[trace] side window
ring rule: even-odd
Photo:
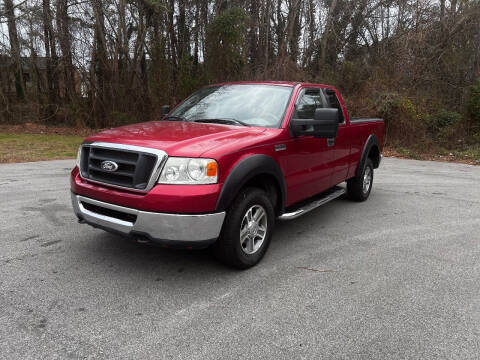
[[[314,119],[315,109],[324,107],[322,96],[320,89],[316,88],[308,88],[303,90],[296,102],[295,109],[293,116],[294,118],[303,119]]]
[[[345,120],[342,107],[337,97],[336,92],[332,89],[327,88],[326,90],[325,88],[325,95],[327,99],[328,105],[328,107],[333,108],[337,108],[339,111],[339,123],[341,124],[345,122]]]

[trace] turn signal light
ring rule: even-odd
[[[217,176],[218,167],[217,162],[209,162],[207,165],[207,175],[208,177],[212,177]]]

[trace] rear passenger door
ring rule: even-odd
[[[329,143],[332,160],[332,174],[330,184],[334,186],[346,180],[348,175],[351,147],[351,130],[350,126],[347,126],[347,115],[344,108],[340,102],[339,97],[335,89],[329,88],[325,88],[324,92],[327,102],[327,107],[336,108],[339,110],[339,124],[337,137],[334,139],[329,139]]]
[[[330,187],[332,171],[331,164],[333,152],[331,147],[327,146],[327,139],[323,138],[316,138],[312,136],[303,136],[293,137],[289,144],[287,164],[287,186],[288,202],[293,203],[302,200],[326,190]],[[295,109],[291,118],[309,119],[313,119],[316,109],[320,107],[326,107],[327,103],[323,92],[320,88],[314,87],[308,87],[301,90],[295,102]]]

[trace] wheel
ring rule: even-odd
[[[265,192],[256,188],[246,188],[240,192],[230,209],[228,210],[221,234],[214,246],[214,253],[219,260],[226,264],[237,268],[244,269],[251,267],[258,263],[264,255],[269,245],[274,226],[275,218],[272,203]]]
[[[374,171],[372,159],[368,158],[363,169],[362,173],[358,176],[348,180],[347,183],[347,193],[348,197],[352,200],[361,202],[367,200],[371,191],[373,183],[373,179]]]

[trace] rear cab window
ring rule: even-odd
[[[339,113],[339,124],[345,124],[345,116],[343,110],[343,109],[338,98],[335,90],[331,88],[326,88],[324,89],[323,90],[323,94],[324,93],[328,103],[327,107],[331,108],[335,108],[339,110],[338,115]]]
[[[327,107],[326,99],[324,94],[320,88],[305,88],[301,90],[295,104],[295,109],[293,114],[293,118],[302,119],[313,119],[317,108],[322,108]]]

